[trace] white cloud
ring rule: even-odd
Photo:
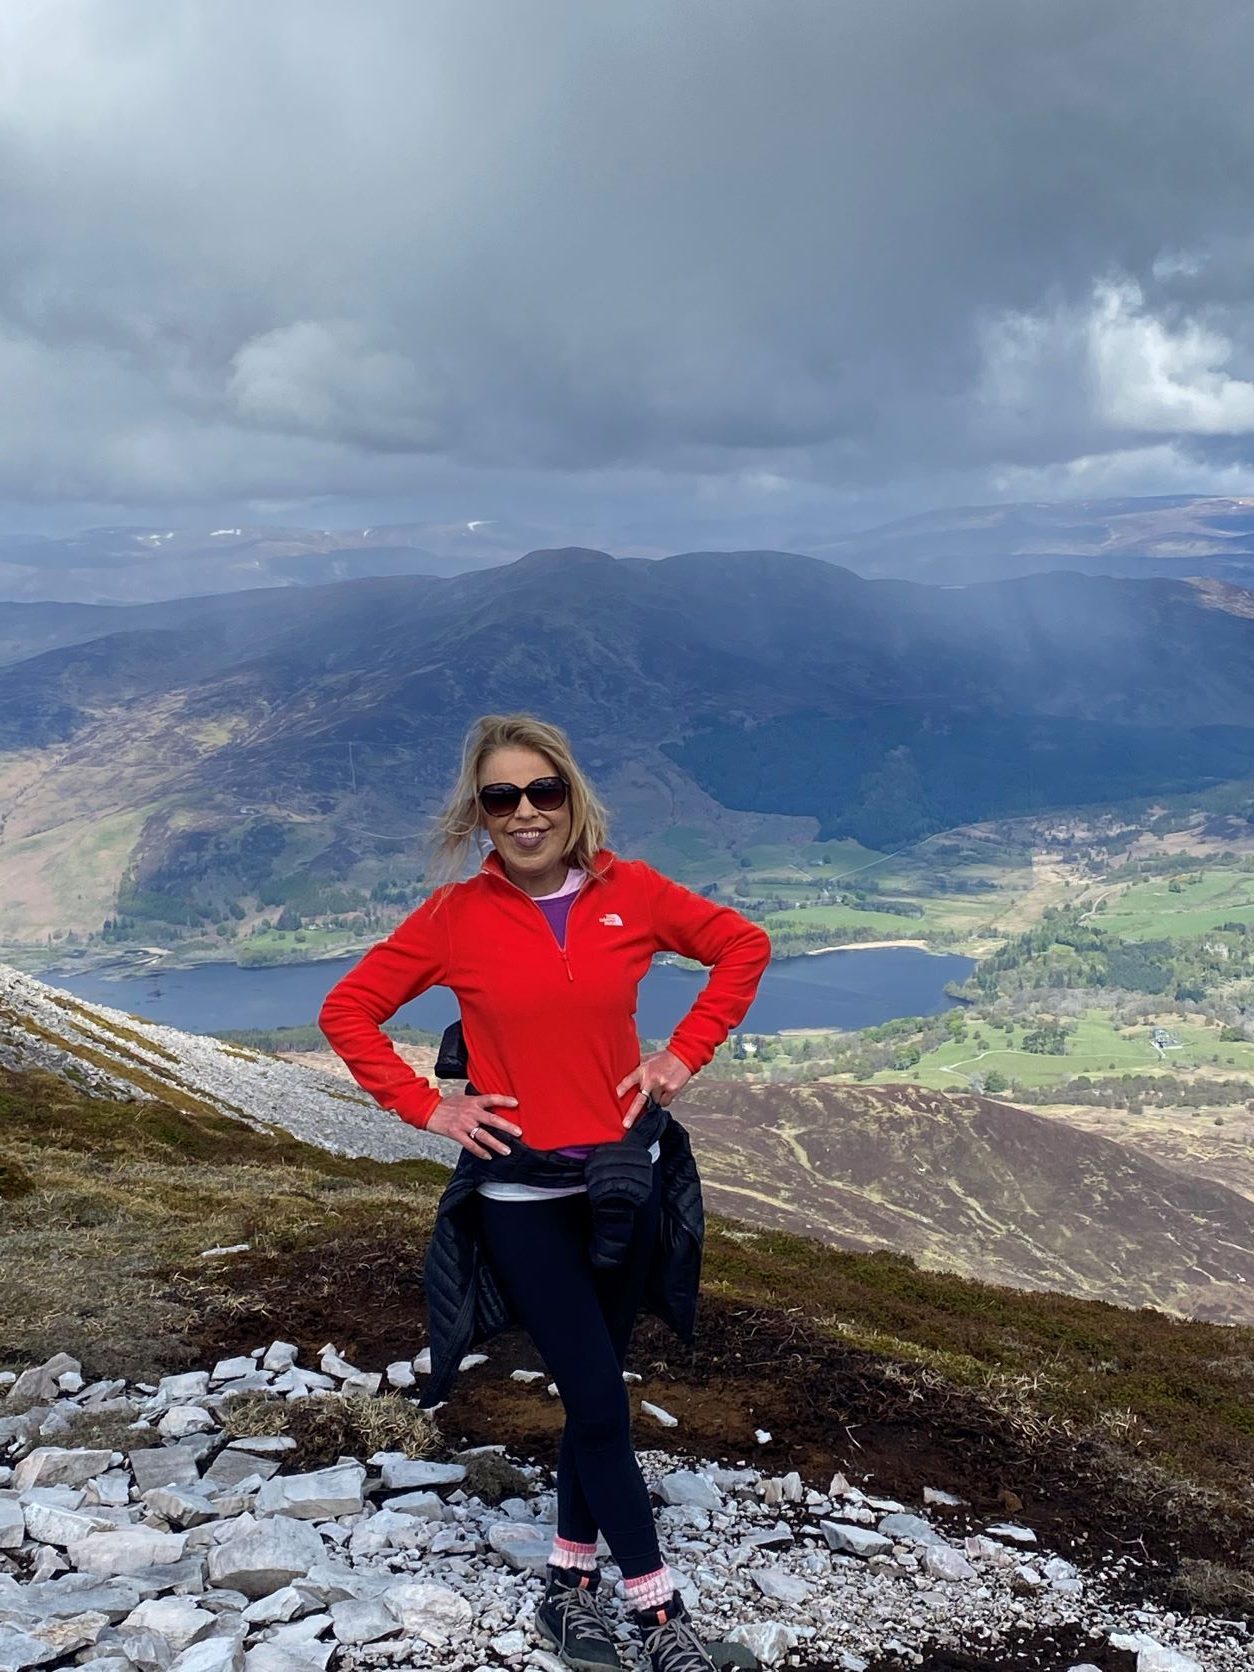
[[[990,431],[1001,423],[1021,436],[1057,423],[1060,416],[1080,435],[1107,436],[1112,445],[1128,434],[1192,437],[1244,436],[1254,433],[1254,382],[1236,374],[1237,345],[1221,329],[1185,315],[1161,318],[1148,305],[1141,285],[1127,276],[1100,280],[1082,305],[1057,304],[1049,311],[1006,312],[985,323],[979,397]]]

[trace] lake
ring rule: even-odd
[[[858,1029],[905,1015],[931,1014],[951,1006],[943,988],[948,981],[965,979],[974,967],[973,960],[953,954],[930,954],[914,948],[882,947],[851,951],[836,951],[772,961],[742,1028],[763,1034],[798,1028]],[[326,992],[358,959],[351,957],[312,963],[256,968],[215,964],[115,978],[98,973],[48,974],[42,978],[86,1001],[110,1005],[189,1032],[214,1033],[229,1029],[266,1028],[313,1023]],[[705,979],[705,972],[656,963],[640,986],[637,1028],[644,1038],[665,1038],[693,1002]],[[458,1015],[453,993],[435,987],[397,1011],[396,1020],[437,1032]]]

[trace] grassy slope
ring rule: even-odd
[[[1094,1009],[1078,1020],[1063,1056],[1023,1051],[1022,1040],[1032,1027],[1016,1023],[1011,1033],[972,1021],[971,1036],[964,1043],[949,1041],[924,1055],[909,1072],[909,1080],[940,1090],[962,1089],[972,1074],[986,1074],[994,1068],[1028,1086],[1047,1086],[1082,1075],[1160,1074],[1180,1075],[1199,1068],[1222,1070],[1233,1076],[1254,1076],[1254,1042],[1221,1042],[1219,1025],[1168,1016],[1166,1005],[1163,1020],[1182,1048],[1161,1053],[1152,1045],[1150,1023],[1118,1029],[1109,1014]],[[902,1080],[902,1073],[887,1069],[873,1077],[881,1083]]]
[[[445,1172],[431,1163],[384,1164],[335,1158],[290,1139],[257,1133],[222,1117],[88,1098],[51,1075],[0,1073],[0,1253],[7,1299],[0,1325],[0,1365],[17,1367],[63,1348],[82,1358],[86,1375],[152,1376],[204,1360],[206,1353],[265,1343],[280,1330],[314,1350],[328,1337],[352,1345],[346,1295],[363,1270],[374,1289],[359,1330],[382,1329],[385,1314],[409,1344],[422,1338],[418,1272]],[[1254,1534],[1254,1333],[1047,1294],[1025,1293],[920,1270],[899,1255],[842,1253],[790,1234],[747,1230],[715,1215],[707,1238],[702,1333],[686,1387],[664,1387],[662,1403],[689,1411],[693,1444],[710,1383],[738,1374],[754,1337],[809,1342],[796,1374],[832,1363],[811,1414],[788,1393],[802,1432],[813,1434],[815,1413],[849,1422],[854,1380],[874,1380],[873,1410],[886,1412],[897,1394],[903,1418],[968,1458],[973,1422],[1012,1441],[1024,1476],[1045,1447],[1083,1443],[1114,1462],[1119,1480],[1200,1524],[1227,1549]],[[251,1243],[246,1256],[204,1261],[201,1249]],[[789,1354],[769,1349],[774,1374],[757,1399],[767,1399]],[[832,1467],[798,1442],[794,1458]],[[358,1335],[363,1352],[400,1350]],[[887,1455],[904,1443],[896,1428]]]

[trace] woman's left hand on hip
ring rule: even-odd
[[[634,1085],[640,1089],[623,1118],[623,1128],[629,1128],[644,1109],[650,1096],[662,1106],[667,1106],[692,1076],[690,1070],[669,1050],[663,1049],[644,1058],[638,1067],[619,1084],[616,1091],[621,1098]]]

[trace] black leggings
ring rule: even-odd
[[[622,1264],[606,1271],[593,1268],[588,1253],[592,1215],[586,1194],[511,1202],[479,1196],[483,1244],[497,1279],[557,1385],[566,1413],[557,1469],[558,1536],[591,1545],[601,1530],[625,1579],[652,1573],[662,1566],[655,1523],[645,1482],[632,1445],[630,1411],[622,1370],[659,1225],[662,1170],[655,1165],[652,1195],[637,1213],[634,1231]]]

